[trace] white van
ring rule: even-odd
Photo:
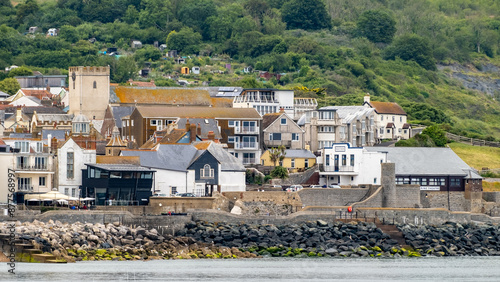
[[[287,192],[297,192],[301,190],[302,188],[303,190],[303,186],[299,185],[291,185],[288,189],[287,187]]]

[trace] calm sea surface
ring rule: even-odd
[[[194,260],[130,261],[116,262],[112,261],[88,262],[81,262],[69,264],[38,264],[16,263],[16,275],[7,273],[8,268],[4,262],[0,267],[0,281],[157,281],[330,281],[334,280],[351,281],[500,281],[500,257],[453,257],[451,258],[426,258],[368,259],[302,258],[278,258],[219,260]]]

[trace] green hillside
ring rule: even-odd
[[[124,83],[130,78],[138,79],[138,71],[148,63],[152,71],[148,79],[154,79],[157,86],[175,86],[174,78],[179,76],[180,65],[175,64],[174,59],[165,57],[167,50],[177,50],[181,56],[186,56],[188,67],[201,66],[201,74],[182,77],[195,86],[206,80],[212,86],[233,86],[296,89],[299,96],[318,98],[320,105],[360,105],[366,92],[370,94],[372,100],[399,102],[408,113],[411,123],[436,124],[453,133],[491,140],[500,140],[500,92],[495,83],[499,79],[500,1],[490,0],[245,0],[238,1],[218,0],[98,0],[18,1],[0,0],[0,69],[13,65],[27,67],[10,73],[0,73],[0,90],[12,94],[18,87],[10,77],[38,70],[45,74],[66,74],[70,65],[111,65],[111,82]],[[258,70],[281,74],[281,78],[261,79],[256,72],[244,73],[246,65]],[[109,47],[118,47],[120,56],[111,56],[103,53]],[[59,28],[58,37],[46,37],[48,28]],[[130,48],[133,39],[144,43],[141,49]],[[153,46],[155,42],[168,45],[164,52]],[[35,25],[39,30],[32,34],[27,31]]]

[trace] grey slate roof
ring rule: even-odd
[[[219,144],[214,143],[212,142],[208,148],[207,151],[208,151],[220,162],[222,171],[246,171],[246,170],[241,161],[237,158],[232,155],[228,152]]]
[[[142,166],[138,166],[130,164],[85,164],[88,166],[94,167],[110,171],[128,171],[151,172],[155,172],[155,170],[152,170],[148,168]]]
[[[189,123],[192,124],[196,124],[196,125],[200,124],[201,130],[201,138],[206,138],[208,137],[208,133],[209,131],[213,131],[216,139],[220,139],[222,138],[220,132],[219,133],[219,128],[215,119],[209,119],[193,118],[189,118]],[[179,130],[181,128],[185,128],[186,123],[187,119],[185,118],[179,118],[177,122]]]
[[[288,158],[316,158],[316,157],[313,153],[308,150],[302,149],[288,149],[286,150],[285,151],[285,157]]]
[[[375,111],[375,109],[362,106],[329,106],[327,107],[323,107],[320,109],[326,109],[330,110],[332,109],[336,110],[339,116],[343,121],[345,123],[349,124],[356,120],[360,118],[365,117]]]
[[[132,106],[112,106],[111,108],[113,116],[115,121],[115,125],[119,128],[122,128],[122,118],[129,115],[133,113],[134,107]]]
[[[54,139],[54,137],[59,140],[65,140],[66,133],[70,133],[71,131],[72,130],[67,130],[55,129],[57,130],[51,129],[42,129],[42,139],[45,140],[47,139],[48,134],[50,134]]]
[[[164,144],[159,144],[157,151],[143,150],[122,150],[122,156],[139,156],[142,167],[143,166],[161,169],[180,171],[186,171],[188,167],[198,150],[194,147],[190,145]]]
[[[70,122],[73,120],[74,116],[71,114],[39,114],[37,113],[38,120],[42,122],[48,121],[49,122],[55,122],[53,121],[62,122]]]
[[[365,147],[364,149],[370,152],[387,152],[387,157],[388,161],[396,164],[396,175],[415,175],[444,176],[448,175],[453,176],[467,176],[471,170],[474,176],[478,177],[473,179],[482,179],[479,175],[457,155],[450,148],[424,147]]]

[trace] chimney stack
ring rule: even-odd
[[[208,140],[213,140],[211,141],[215,140],[215,135],[214,131],[209,131],[208,134]]]
[[[196,141],[196,124],[191,124],[190,127],[190,143],[192,143]]]
[[[370,95],[371,94],[367,93],[366,94],[364,97],[364,102],[366,103],[370,103]]]
[[[197,130],[197,135],[200,136],[201,136],[201,127],[200,123],[198,123]]]
[[[185,124],[186,131],[189,131],[190,129],[189,117],[188,119],[187,117],[186,122],[186,126]]]

